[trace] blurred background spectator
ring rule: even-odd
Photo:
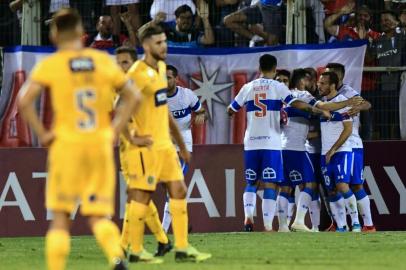
[[[141,25],[141,21],[139,11],[139,4],[140,0],[106,0],[106,6],[110,7],[111,14],[113,22],[113,32],[116,36],[121,34],[121,21],[120,14],[122,11],[122,7],[126,5],[127,11],[127,19],[126,17],[127,22],[131,27],[132,31],[137,31]]]
[[[190,7],[192,11],[192,14],[195,15],[196,13],[196,7],[193,1],[191,0],[154,0],[151,6],[150,11],[150,16],[152,19],[156,19],[158,15],[163,17],[163,15],[165,19],[164,22],[174,22],[176,18],[175,13],[176,9],[181,6],[186,5]]]

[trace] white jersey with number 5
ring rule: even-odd
[[[281,150],[281,138],[280,117],[280,113],[283,103],[290,104],[296,99],[291,95],[291,91],[283,84],[271,79],[260,78],[244,85],[230,106],[234,111],[238,111],[241,107],[245,106],[247,115],[247,126],[244,139],[244,150],[258,150],[262,149],[277,150]]]

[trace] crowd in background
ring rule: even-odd
[[[286,27],[287,5],[286,0],[92,0],[88,1],[74,0],[50,0],[41,2],[42,45],[49,45],[48,35],[49,23],[54,12],[63,7],[73,7],[78,9],[83,17],[86,33],[82,40],[87,46],[104,49],[123,45],[138,46],[137,30],[145,24],[159,24],[166,30],[169,46],[188,47],[247,47],[286,44]],[[400,67],[406,65],[406,0],[305,0],[306,8],[306,29],[307,43],[340,42],[361,39],[367,40],[369,45],[365,61],[365,66],[391,66]],[[363,126],[365,139],[379,138],[384,139],[399,138],[399,106],[398,101],[401,79],[401,71],[377,73],[364,73],[362,88],[363,96],[371,101],[377,113],[365,115],[363,123],[375,123],[374,127],[369,124]],[[3,14],[0,19],[0,46],[20,44],[20,27],[22,0],[0,0],[0,9]]]

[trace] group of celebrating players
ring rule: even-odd
[[[116,64],[107,53],[83,48],[81,41],[83,30],[80,15],[73,9],[63,9],[54,16],[50,36],[58,51],[37,64],[21,90],[19,97],[19,107],[22,115],[37,135],[42,145],[49,146],[48,166],[49,172],[46,194],[46,207],[53,212],[54,217],[46,236],[46,259],[49,270],[64,270],[70,247],[70,215],[80,200],[82,215],[87,216],[90,227],[114,270],[128,269],[127,259],[132,262],[163,263],[162,256],[174,249],[176,262],[190,261],[197,262],[209,259],[212,254],[200,252],[188,243],[188,219],[184,176],[192,152],[191,113],[195,113],[195,122],[200,125],[205,119],[205,111],[193,91],[176,85],[177,69],[164,63],[167,53],[166,35],[159,26],[145,26],[139,30],[138,36],[146,55],[138,61],[135,49],[123,47],[116,50]],[[359,111],[369,109],[371,105],[349,86],[343,83],[345,67],[332,62],[320,77],[316,86],[316,75],[308,69],[294,69],[288,86],[275,80],[277,63],[275,56],[264,54],[259,61],[261,77],[243,86],[227,110],[231,116],[245,105],[247,116],[247,128],[244,141],[245,175],[247,184],[243,197],[245,216],[245,231],[253,231],[256,194],[261,180],[264,184],[262,207],[265,230],[270,231],[277,210],[280,232],[297,231],[311,231],[305,224],[306,212],[310,212],[314,232],[318,230],[320,219],[320,206],[319,191],[326,190],[331,213],[340,232],[347,231],[346,213],[350,213],[353,232],[361,231],[358,213],[362,215],[364,224],[363,231],[374,231],[369,204],[369,199],[362,186],[363,155],[361,138],[358,133],[359,123]],[[118,227],[108,218],[114,214],[115,174],[113,147],[117,138],[120,139],[120,154],[121,168],[127,183],[127,202],[121,237]],[[54,119],[52,130],[46,130],[36,114],[35,101],[44,89],[50,90]],[[165,184],[168,196],[162,225],[151,197],[158,183]],[[145,223],[156,238],[159,246],[154,256],[143,248]],[[289,230],[293,214],[294,188],[300,187],[295,219]],[[174,236],[173,248],[166,234],[171,223]],[[276,78],[283,81],[282,72]]]
[[[338,63],[329,63],[317,82],[317,73],[313,68],[295,69],[290,77],[285,70],[277,72],[277,59],[271,55],[263,55],[260,59],[260,67],[261,77],[243,86],[238,94],[228,108],[230,117],[245,105],[247,116],[247,127],[244,140],[245,179],[247,183],[243,197],[245,217],[244,227],[246,231],[252,231],[254,222],[253,218],[256,205],[256,196],[260,180],[264,183],[262,209],[265,231],[271,231],[274,217],[278,213],[279,232],[299,231],[304,232],[319,232],[320,218],[320,194],[323,195],[329,213],[335,222],[335,232],[345,232],[349,230],[346,217],[348,212],[351,218],[351,232],[372,232],[376,231],[372,221],[369,198],[363,187],[363,144],[359,134],[360,121],[359,116],[360,111],[369,110],[371,106],[369,102],[361,98],[358,92],[343,82],[345,67]],[[295,218],[291,224],[295,203],[294,192],[297,186],[300,191]],[[310,213],[312,228],[308,228],[305,224],[306,211]],[[358,218],[359,212],[364,220],[362,229]]]

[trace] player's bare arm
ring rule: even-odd
[[[354,107],[358,106],[364,102],[365,101],[362,97],[358,96],[357,96],[350,98],[350,99],[338,102],[318,102],[316,105],[316,107],[320,109],[332,111],[336,111],[346,107]]]
[[[298,100],[296,100],[291,103],[291,106],[297,109],[298,109],[309,112],[316,115],[319,115],[325,118],[330,119],[331,117],[331,115],[329,111],[316,108],[317,107],[312,106],[305,102]]]
[[[52,142],[54,138],[54,134],[50,130],[46,130],[39,118],[34,104],[36,100],[39,96],[44,88],[41,84],[28,80],[23,86],[20,91],[18,98],[18,106],[24,120],[28,122],[31,127],[38,136],[40,141],[43,146],[49,146]]]
[[[352,131],[352,121],[344,121],[343,124],[344,129],[343,130],[335,144],[332,147],[327,153],[326,156],[326,163],[328,164],[330,162],[331,158],[335,153],[346,141],[351,135]]]
[[[230,107],[232,106],[228,106],[227,109],[227,113],[231,118],[236,112]]]
[[[140,91],[135,87],[134,87],[132,83],[128,82],[118,91],[120,98],[119,96],[120,104],[117,108],[115,116],[113,120],[113,126],[116,136],[122,132],[127,124],[134,110],[141,99]]]
[[[366,100],[362,100],[364,101],[358,105],[352,107],[348,112],[349,115],[352,116],[356,115],[360,112],[362,111],[366,111],[370,110],[372,106],[370,102]]]
[[[190,153],[187,149],[182,136],[179,129],[177,124],[170,112],[168,115],[169,119],[169,126],[171,134],[175,141],[176,145],[178,145],[179,149],[179,154],[182,159],[187,163],[189,163],[191,158],[191,154]]]
[[[150,135],[139,135],[136,133],[133,135],[130,133],[128,125],[126,125],[122,133],[123,135],[126,139],[128,141],[133,145],[140,147],[148,147],[152,146],[153,142],[152,136]]]

